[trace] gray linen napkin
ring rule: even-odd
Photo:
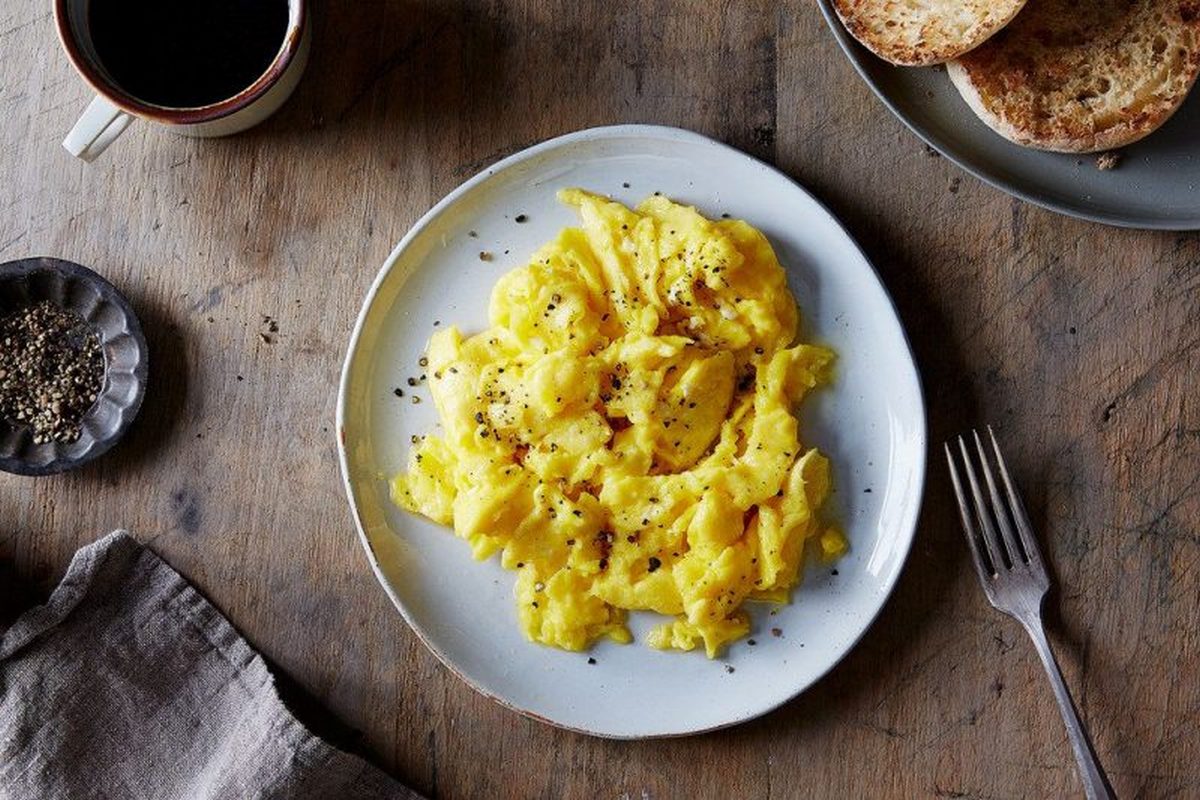
[[[79,551],[49,602],[24,614],[0,638],[0,798],[122,798],[397,798],[419,800],[418,796],[362,760],[335,748],[313,735],[283,706],[266,664],[227,620],[171,567],[120,530]]]

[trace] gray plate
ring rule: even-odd
[[[0,417],[0,471],[31,476],[52,474],[79,467],[108,451],[125,433],[140,409],[145,390],[148,370],[148,348],[137,318],[125,297],[105,279],[89,269],[75,263],[52,258],[30,258],[0,264],[0,317],[37,302],[47,301],[76,313],[92,326],[99,335],[105,361],[105,381],[97,400],[82,420],[82,433],[78,440],[68,444],[57,442],[34,444],[29,428]]]
[[[942,68],[897,68],[875,57],[847,33],[827,0],[818,0],[824,16],[840,45],[864,80],[892,112],[929,145],[978,178],[1017,197],[1061,213],[1113,225],[1145,229],[1200,230],[1200,90],[1193,93],[1171,120],[1149,137],[1121,150],[1123,157],[1117,170],[1097,170],[1095,156],[1045,153],[1013,145],[983,124],[966,105]]]

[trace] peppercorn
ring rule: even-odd
[[[82,420],[95,402],[103,386],[105,363],[98,334],[78,315],[45,301],[0,318],[0,414],[12,423],[28,426],[32,431],[34,444],[54,442],[68,443],[78,440],[82,432]]]

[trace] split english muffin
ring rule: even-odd
[[[1120,147],[1141,139],[1162,125],[1182,104],[1200,72],[1200,0],[1095,0],[1082,9],[1067,0],[1032,0],[1013,22],[977,49],[946,65],[950,78],[975,113],[994,130],[1015,143],[1044,150],[1064,152],[1094,152]]]
[[[891,63],[904,66],[923,66],[947,62],[977,47],[1002,28],[1022,9],[1027,0],[833,0],[833,5],[847,30],[872,52]]]

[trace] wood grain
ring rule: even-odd
[[[1035,798],[1078,795],[1074,763],[1042,669],[1017,626],[989,609],[969,568],[936,452],[914,552],[895,595],[861,644],[817,687],[765,718],[725,732],[679,740],[623,744],[564,733],[505,711],[470,691],[436,663],[403,624],[366,568],[340,488],[331,422],[345,341],[365,290],[391,247],[424,210],[474,171],[523,146],[573,129],[624,121],[681,125],[724,140],[778,165],[828,202],[868,251],[901,309],[928,389],[933,442],[985,419],[998,425],[1058,575],[1051,634],[1105,764],[1122,798],[1189,797],[1200,783],[1200,534],[1200,236],[1122,231],[1064,218],[1008,198],[932,155],[868,94],[809,2],[664,0],[588,3],[571,0],[421,0],[316,2],[312,64],[295,98],[267,124],[230,140],[190,141],[138,123],[93,166],[74,162],[58,144],[89,96],[59,50],[45,2],[13,0],[0,8],[0,259],[52,254],[92,266],[128,292],[152,340],[152,381],[143,413],[126,443],[82,472],[37,480],[0,475],[0,621],[46,594],[76,548],[117,526],[127,527],[196,583],[282,672],[306,715],[416,788],[440,798],[896,797]],[[264,315],[280,328],[264,342]]]

